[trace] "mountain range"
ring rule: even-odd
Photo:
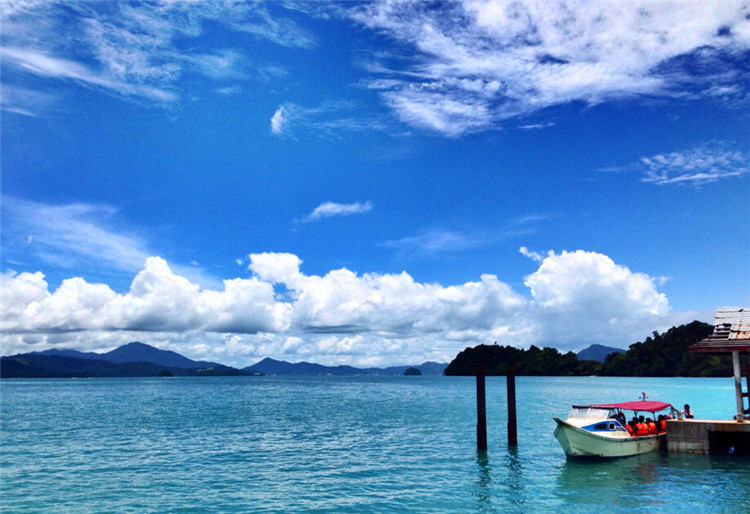
[[[140,342],[132,342],[105,353],[83,352],[68,349],[64,350],[54,349],[4,357],[0,358],[0,378],[13,378],[102,377],[143,377],[163,375],[172,376],[203,376],[270,375],[403,375],[408,368],[416,368],[424,375],[442,375],[448,364],[427,362],[414,366],[394,366],[382,368],[358,368],[346,365],[330,366],[306,362],[293,363],[266,358],[253,365],[239,369],[213,362],[192,360],[172,351],[162,350]],[[608,353],[621,353],[625,350],[597,345],[592,345],[576,354],[580,360],[588,359],[603,362]]]
[[[109,352],[101,353],[53,349],[10,356],[0,358],[0,378],[50,378],[73,377],[118,377],[189,376],[282,375],[403,375],[405,370],[411,366],[396,366],[385,368],[357,368],[350,366],[327,366],[305,362],[293,363],[266,358],[251,366],[239,369],[212,362],[192,360],[173,351],[163,350],[138,342],[132,342]],[[426,362],[416,367],[425,375],[441,375],[446,364]]]
[[[327,366],[306,362],[292,363],[266,358],[256,364],[243,369],[246,371],[257,371],[264,374],[285,375],[354,375],[361,374],[384,375],[403,375],[407,369],[413,367],[419,369],[423,375],[442,375],[446,365],[433,362],[426,362],[417,366],[395,366],[383,368],[357,368],[345,365],[333,366]]]

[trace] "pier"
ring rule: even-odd
[[[750,312],[746,309],[719,309],[716,314],[713,333],[707,338],[692,345],[688,351],[715,354],[731,353],[733,365],[736,406],[734,420],[704,420],[698,419],[668,420],[666,426],[667,451],[676,452],[750,455],[750,408],[745,408],[745,400],[749,397],[747,389],[750,389]],[[742,352],[748,352],[749,358],[745,365],[745,381],[747,388],[743,392],[741,357]]]
[[[667,451],[672,452],[680,452],[702,454],[725,454],[750,455],[750,421],[690,419],[686,420],[667,420],[666,430]]]

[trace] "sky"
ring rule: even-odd
[[[7,0],[0,5],[2,219],[1,224],[2,308],[0,326],[3,355],[59,348],[104,352],[135,340],[191,357],[244,368],[263,358],[367,366],[448,362],[463,348],[491,343],[577,351],[595,343],[624,348],[653,334],[696,319],[712,323],[716,308],[750,306],[750,1],[668,2],[542,2],[456,1],[290,2],[176,1],[124,2]]]

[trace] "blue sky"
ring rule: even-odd
[[[194,357],[243,367],[265,357],[330,364],[377,365],[448,361],[461,349],[483,343],[548,346],[574,351],[594,343],[624,347],[657,331],[697,319],[711,322],[715,308],[750,304],[750,2],[529,3],[468,1],[433,4],[405,1],[345,2],[12,2],[2,5],[2,335],[3,354],[58,348],[105,351],[135,339]]]

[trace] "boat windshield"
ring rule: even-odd
[[[570,418],[581,418],[602,419],[606,419],[610,417],[614,414],[614,410],[607,408],[600,408],[585,406],[574,406],[571,410],[568,416]]]

